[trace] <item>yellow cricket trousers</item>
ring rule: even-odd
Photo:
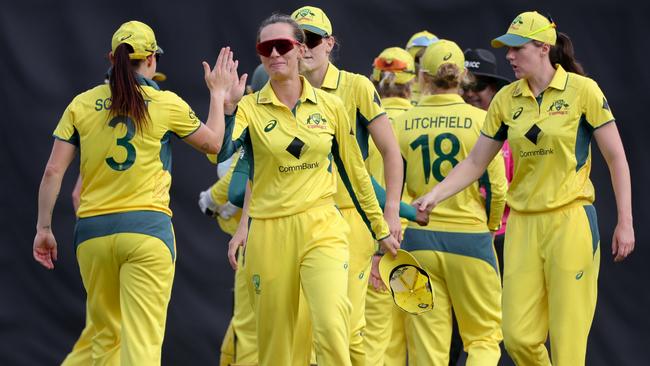
[[[396,306],[390,293],[376,291],[372,285],[368,283],[365,314],[366,323],[364,340],[366,356],[366,365],[371,366],[375,365],[384,366],[406,366],[407,362],[407,347],[405,331],[405,318],[408,314],[401,310]]]
[[[221,348],[220,366],[253,366],[257,365],[257,343],[256,320],[249,297],[248,288],[248,279],[243,268],[244,264],[243,257],[243,252],[239,250],[238,261],[239,268],[235,273],[234,306],[232,318],[223,340]]]
[[[93,328],[92,343],[92,365],[160,365],[161,349],[165,330],[166,312],[170,297],[175,267],[175,243],[170,217],[162,213],[153,211],[135,211],[78,219],[74,240],[77,245],[77,256],[83,283],[87,293],[88,317]]]
[[[292,349],[294,345],[294,332],[301,334],[309,333],[300,329],[303,325],[298,323],[300,290],[302,289],[306,304],[310,309],[316,358],[319,365],[329,366],[350,365],[349,349],[350,305],[347,295],[349,257],[347,236],[349,229],[339,212],[333,204],[325,204],[291,216],[268,219],[251,219],[243,269],[247,275],[250,298],[254,306],[257,322],[258,356],[260,366],[307,365],[310,359],[294,360]],[[303,347],[310,349],[311,341],[305,340]]]
[[[470,366],[483,365],[496,366],[500,357],[500,343],[502,339],[501,324],[501,283],[491,233],[446,232],[417,229],[409,227],[405,232],[402,248],[410,252],[430,275],[431,285],[435,294],[434,307],[431,311],[418,315],[407,315],[406,326],[409,366],[447,366],[449,362],[449,355],[452,327],[452,306],[456,315],[464,349],[468,354],[466,365]]]
[[[591,205],[574,204],[568,207],[546,213],[526,214],[511,211],[506,232],[504,261],[503,304],[503,326],[505,347],[512,358],[519,365],[551,365],[545,342],[549,333],[553,366],[577,366],[585,364],[587,339],[593,318],[597,299],[597,281],[600,261],[599,238],[595,208]]]

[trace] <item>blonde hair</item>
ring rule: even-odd
[[[394,72],[388,71],[381,71],[380,79],[379,81],[373,80],[373,83],[378,92],[381,97],[393,97],[410,98],[411,92],[411,81],[405,84],[401,84],[396,82],[396,76]]]

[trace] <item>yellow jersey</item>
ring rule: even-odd
[[[82,180],[80,203],[78,214],[80,218],[119,212],[142,210],[159,211],[171,216],[169,205],[169,191],[171,184],[171,138],[173,134],[183,139],[199,129],[201,123],[187,103],[171,91],[160,91],[154,83],[142,86],[144,97],[150,118],[149,124],[141,131],[136,131],[134,122],[128,116],[110,116],[111,100],[110,86],[103,84],[78,95],[67,107],[54,132],[54,137],[74,144],[80,148],[80,173]]]
[[[514,170],[507,197],[509,208],[519,212],[542,212],[557,209],[575,202],[593,203],[595,196],[594,187],[589,178],[591,167],[590,145],[594,130],[615,120],[606,99],[596,82],[589,78],[566,71],[558,64],[555,74],[547,89],[537,97],[533,95],[526,80],[518,80],[501,89],[490,105],[482,133],[486,136],[501,141],[508,140],[513,156]]]
[[[333,168],[335,163],[354,203],[376,238],[383,239],[389,235],[389,229],[384,220],[355,138],[355,132],[348,121],[346,110],[339,98],[312,86],[301,76],[302,93],[295,107],[290,109],[280,102],[269,83],[256,93],[244,96],[238,105],[235,130],[240,126],[246,126],[239,139],[243,149],[238,166],[245,162],[249,163],[249,176],[252,183],[252,193],[249,208],[249,217],[261,219],[293,215],[319,205],[335,204],[336,178]]]
[[[468,156],[479,137],[486,112],[468,104],[457,94],[422,95],[419,104],[396,118],[401,154],[405,160],[406,170],[405,179],[409,195],[419,197],[427,193],[436,185],[444,179],[453,167]],[[506,180],[503,157],[499,154],[491,163],[483,176],[464,190],[437,205],[431,213],[427,229],[439,231],[466,232],[484,232],[488,230],[494,231],[499,228],[505,204]],[[482,197],[479,188],[479,181],[486,191],[486,199]]]
[[[381,105],[381,101],[377,92],[374,86],[368,78],[362,75],[340,70],[330,63],[327,70],[322,84],[320,89],[337,96],[343,101],[348,118],[355,132],[357,142],[362,154],[364,160],[368,157],[369,149],[369,136],[368,125],[376,118],[385,113]],[[341,208],[350,208],[355,207],[353,201],[348,193],[342,180],[338,179],[338,187],[335,198],[337,205]]]

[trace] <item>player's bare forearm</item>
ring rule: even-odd
[[[59,140],[55,140],[53,146],[51,154],[45,169],[39,189],[38,204],[38,209],[37,232],[51,232],[51,223],[53,211],[60,189],[63,177],[69,165],[73,159],[76,153],[76,147],[68,142],[64,142]]]
[[[372,138],[382,157],[384,168],[384,176],[386,184],[386,200],[384,212],[396,218],[399,218],[399,204],[401,195],[403,180],[403,163],[398,144],[387,116],[381,115],[371,122],[368,128]]]

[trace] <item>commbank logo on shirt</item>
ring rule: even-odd
[[[286,149],[287,153],[288,152],[297,159],[300,159],[301,156],[304,151],[306,151],[306,145],[302,140],[297,137],[294,137],[294,138],[290,143]]]
[[[526,132],[525,137],[536,145],[543,132],[536,124],[532,124],[534,125]]]

